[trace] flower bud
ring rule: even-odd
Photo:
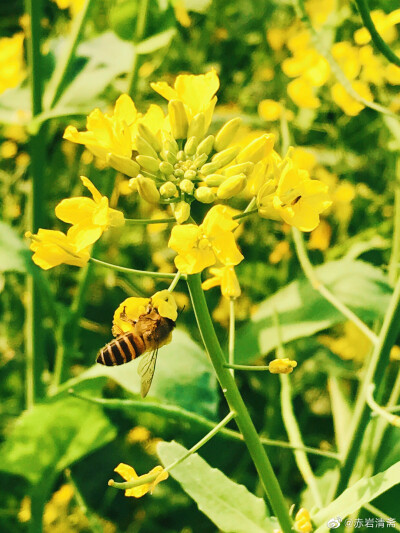
[[[186,155],[184,151],[182,150],[180,150],[176,155],[177,161],[181,162],[186,160]]]
[[[174,168],[172,164],[166,161],[160,162],[159,169],[163,174],[168,175],[172,174],[174,170]]]
[[[283,358],[281,359],[275,359],[269,363],[269,372],[273,374],[290,374],[297,365],[297,362],[288,358]]]
[[[253,171],[254,167],[254,163],[250,162],[245,162],[247,163],[243,163],[235,165],[229,167],[224,170],[224,173],[227,177],[243,173],[247,176]]]
[[[213,148],[214,142],[214,135],[210,135],[204,139],[198,146],[196,152],[196,154],[200,155],[203,154],[209,155]]]
[[[205,176],[214,173],[218,170],[220,169],[220,165],[218,163],[214,162],[210,163],[208,163],[202,166],[201,169],[201,173]]]
[[[152,157],[156,159],[158,158],[156,151],[153,148],[147,141],[146,139],[139,135],[137,135],[135,139],[136,148],[139,153],[139,154]]]
[[[237,157],[237,162],[242,163],[250,161],[256,163],[268,155],[272,151],[274,143],[275,138],[274,134],[264,134],[253,141],[243,149]]]
[[[171,127],[172,133],[175,139],[183,139],[187,137],[188,124],[187,117],[184,105],[182,101],[178,100],[170,100],[168,106],[169,116]]]
[[[128,185],[132,192],[137,192],[138,190],[137,182],[137,178],[134,177],[129,180]]]
[[[188,138],[192,137],[192,136],[196,137],[198,143],[204,137],[206,128],[205,121],[205,115],[201,112],[193,117],[189,125],[188,130],[188,135],[187,133]]]
[[[150,203],[158,203],[160,198],[160,194],[153,180],[150,178],[143,177],[142,175],[138,175],[136,179],[138,191],[141,197],[146,201]]]
[[[217,187],[221,185],[225,180],[226,178],[227,177],[221,174],[211,174],[207,176],[203,180],[208,186],[213,187]]]
[[[175,164],[177,160],[176,158],[176,154],[172,152],[167,150],[168,151],[163,151],[161,152],[161,156],[164,160],[172,165],[174,165]]]
[[[138,155],[135,160],[139,163],[141,167],[150,172],[156,172],[159,170],[160,160],[156,159],[153,157],[145,155]]]
[[[163,143],[163,150],[172,152],[175,156],[179,150],[178,144],[176,142],[171,136],[164,138]]]
[[[184,178],[190,180],[192,180],[196,178],[197,174],[198,173],[194,170],[190,169],[184,172]]]
[[[196,158],[193,162],[191,166],[192,169],[197,169],[203,166],[205,162],[206,162],[208,158],[207,154],[203,153],[197,157]]]
[[[188,194],[192,194],[194,187],[194,186],[193,182],[188,179],[185,179],[180,182],[179,186],[182,191]]]
[[[184,222],[189,218],[190,214],[190,205],[187,203],[182,201],[176,204],[174,210],[174,214],[175,218],[178,223],[178,224],[182,224]]]
[[[241,294],[241,289],[233,266],[226,266],[223,270],[222,278],[221,283],[221,289],[222,295],[226,298],[230,299],[234,299],[238,298]]]
[[[212,157],[212,163],[216,163],[220,166],[218,167],[221,168],[227,165],[237,156],[240,151],[240,147],[239,146],[235,146],[226,149],[220,152],[219,152]]]
[[[242,122],[241,117],[236,117],[228,122],[222,127],[218,133],[215,138],[214,147],[217,152],[219,152],[227,148],[234,138]]]
[[[177,188],[175,184],[170,181],[168,181],[161,186],[159,190],[160,193],[163,198],[169,198],[173,197],[176,193],[177,192]]]
[[[238,194],[243,191],[246,186],[247,182],[247,178],[243,173],[238,175],[229,177],[219,186],[217,193],[218,199],[228,199]]]
[[[156,152],[160,151],[162,147],[160,142],[154,134],[150,129],[150,128],[143,123],[139,123],[138,126],[138,132],[152,147]]]
[[[207,203],[212,203],[216,198],[216,196],[212,189],[208,187],[203,186],[198,188],[197,188],[194,195],[197,200],[202,203],[209,204]]]
[[[184,149],[186,155],[191,156],[195,154],[196,152],[196,148],[198,143],[198,139],[194,136],[193,136],[189,138],[186,143]]]
[[[130,158],[123,156],[119,156],[111,153],[106,156],[106,161],[111,167],[120,172],[128,176],[133,178],[137,176],[140,170],[140,168],[138,164]]]

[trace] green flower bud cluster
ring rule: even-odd
[[[205,115],[201,112],[188,121],[184,105],[179,100],[171,100],[168,107],[172,133],[163,132],[161,141],[143,124],[139,125],[135,141],[138,153],[136,163],[141,167],[138,175],[130,180],[130,185],[146,202],[171,204],[178,223],[186,222],[190,215],[190,205],[195,200],[207,204],[220,200],[226,200],[242,192],[247,184],[247,179],[253,170],[254,165],[273,144],[273,136],[264,135],[254,141],[243,149],[239,146],[231,146],[233,140],[241,123],[241,118],[232,119],[223,126],[215,136],[207,135]]]

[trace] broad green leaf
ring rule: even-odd
[[[37,484],[45,477],[53,476],[80,459],[113,440],[116,436],[116,429],[104,413],[102,408],[75,398],[62,398],[54,402],[38,405],[22,414],[17,421],[13,430],[1,447],[0,452],[1,459],[0,470],[25,477],[33,484]]]
[[[30,103],[30,95],[29,88],[19,86],[15,88],[6,90],[0,97],[0,123],[7,124],[23,124],[29,120],[31,116]]]
[[[344,518],[360,509],[363,505],[372,501],[380,495],[394,486],[400,483],[400,461],[383,472],[369,478],[363,478],[342,493],[339,497],[326,507],[312,516],[312,520],[318,527],[314,533],[322,533],[330,531],[327,525],[329,520],[339,517]]]
[[[237,334],[236,349],[238,362],[242,363],[251,361],[261,354],[269,352],[278,346],[278,336],[276,327],[274,323],[274,309],[278,313],[283,343],[299,338],[310,336],[317,332],[335,325],[347,319],[312,287],[306,278],[302,277],[288,285],[260,304],[257,311],[250,320]],[[381,270],[367,263],[360,261],[341,260],[327,263],[315,269],[318,278],[339,300],[350,308],[363,320],[368,323],[383,315],[387,307],[392,290],[389,285],[386,277]]]
[[[164,403],[179,406],[186,410],[202,415],[211,420],[215,419],[218,401],[217,386],[215,375],[211,364],[202,349],[184,332],[180,330],[174,330],[172,342],[159,350],[154,378],[148,397],[156,399]],[[69,381],[63,386],[63,390],[67,390],[72,387],[82,390],[85,381],[104,378],[99,382],[99,386],[103,385],[107,378],[112,379],[132,394],[140,394],[140,379],[137,373],[137,368],[141,358],[139,358],[129,363],[114,367],[108,367],[98,364],[92,367],[77,378]]]
[[[176,32],[176,28],[172,28],[156,34],[136,44],[135,48],[137,53],[141,55],[144,55],[152,53],[155,51],[165,47],[169,45]]]
[[[203,13],[207,10],[211,3],[211,0],[184,0],[184,4],[187,10],[190,11],[194,11],[199,13]]]
[[[334,426],[335,428],[335,436],[337,447],[340,453],[344,453],[349,435],[349,431],[348,430],[350,425],[352,412],[349,404],[349,400],[344,388],[339,380],[334,376],[330,376],[328,379],[328,390],[330,395]]]
[[[25,244],[14,229],[3,222],[0,222],[0,254],[1,258],[0,267],[0,272],[15,271],[25,273],[28,269],[32,269],[33,265],[31,259],[31,255]]]
[[[172,469],[170,473],[182,486],[186,493],[190,495],[197,504],[199,508],[221,531],[231,533],[259,533],[272,532],[272,522],[268,517],[265,502],[248,491],[246,487],[232,481],[219,470],[212,467],[197,454],[193,454],[183,462]],[[157,447],[157,452],[164,466],[168,465],[185,454],[187,449],[175,442],[161,442]]]

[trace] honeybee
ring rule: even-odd
[[[140,361],[138,368],[138,373],[141,379],[141,396],[145,397],[149,390],[153,379],[156,363],[159,348],[168,342],[170,335],[176,324],[172,319],[161,316],[155,308],[150,303],[146,313],[141,315],[137,321],[129,319],[124,308],[119,318],[132,326],[132,330],[124,334],[118,326],[114,325],[112,329],[112,334],[117,337],[104,346],[99,352],[96,359],[98,363],[109,366],[122,365],[142,355],[145,355]]]

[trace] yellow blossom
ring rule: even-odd
[[[0,149],[0,154],[4,159],[13,158],[14,158],[18,151],[18,146],[14,141],[6,140],[1,144]]]
[[[141,443],[145,443],[150,440],[151,436],[151,434],[149,430],[143,426],[136,426],[130,430],[127,436],[127,440],[129,444]]]
[[[286,59],[282,64],[282,69],[285,74],[290,77],[298,77],[300,76],[312,86],[315,87],[319,87],[325,84],[329,78],[330,74],[330,66],[326,59],[313,48],[308,48],[304,49],[296,50],[295,54],[290,58]]]
[[[325,1],[317,0],[308,0],[305,5],[306,10],[310,17],[312,22],[312,25],[318,29],[326,22],[330,14],[334,11],[335,7],[335,0],[323,0]]]
[[[375,55],[372,46],[367,45],[360,48],[360,60],[362,67],[360,78],[363,81],[367,83],[372,83],[375,85],[380,86],[384,84],[385,80],[385,75],[387,71],[380,56]],[[394,67],[400,70],[400,68],[395,65],[391,65]]]
[[[327,250],[329,246],[332,233],[332,229],[328,222],[324,220],[321,220],[320,224],[311,232],[309,241],[308,246],[311,249],[317,249],[323,251]]]
[[[172,293],[166,289],[155,293],[151,298],[151,302],[152,306],[156,309],[161,316],[168,318],[176,322],[177,316],[177,305],[174,297]]]
[[[332,97],[334,101],[344,112],[347,116],[356,116],[363,110],[365,106],[357,100],[352,97],[340,83],[337,83],[332,86],[331,91]],[[373,97],[368,85],[361,81],[357,80],[352,83],[353,89],[363,98],[368,101],[372,101]]]
[[[111,226],[119,226],[124,224],[124,217],[121,211],[110,208],[108,198],[102,195],[88,178],[81,176],[82,183],[88,188],[92,195],[93,199],[85,197],[79,197],[62,200],[56,207],[55,212],[57,217],[61,220],[68,223],[73,224],[68,233],[76,244],[79,250],[86,248],[98,240],[104,231],[105,231]]]
[[[281,116],[282,112],[282,107],[280,103],[270,99],[265,99],[260,102],[258,108],[258,112],[261,117],[262,118],[267,121],[274,121],[278,120]]]
[[[371,18],[378,32],[386,43],[392,43],[397,37],[397,31],[395,25],[400,23],[400,8],[388,14],[381,10],[375,10],[371,12]],[[355,42],[360,45],[368,44],[370,42],[371,38],[369,31],[364,27],[363,27],[355,31],[354,37]]]
[[[311,518],[309,513],[305,508],[301,508],[297,513],[295,517],[294,528],[298,533],[308,533],[312,532],[312,527]]]
[[[289,242],[285,240],[286,241],[282,241],[278,242],[274,249],[271,253],[269,257],[269,261],[271,264],[275,264],[279,263],[282,259],[286,259],[290,257],[291,253],[290,252],[290,247]]]
[[[192,274],[200,272],[205,268],[214,265],[218,259],[224,266],[233,266],[239,264],[244,258],[237,247],[234,236],[232,232],[239,224],[232,219],[229,208],[221,205],[217,205],[210,209],[201,225],[188,224],[173,227],[168,245],[179,254],[175,259],[175,266],[183,273]]]
[[[257,195],[263,185],[274,178],[274,172],[276,168],[281,162],[282,160],[278,153],[273,150],[270,154],[255,165],[253,170],[249,176],[247,186],[247,190],[251,196]]]
[[[203,112],[205,116],[206,129],[209,126],[217,99],[215,95],[219,87],[219,79],[215,69],[204,75],[178,75],[172,88],[165,82],[151,83],[151,87],[168,101],[173,100],[180,100],[185,106],[189,122],[197,114]]]
[[[149,473],[142,476],[138,476],[134,468],[121,462],[114,470],[116,472],[128,482],[144,479],[144,481],[142,485],[125,490],[125,496],[130,496],[138,498],[141,497],[147,493],[153,491],[156,485],[162,481],[167,479],[170,474],[160,466],[155,466]],[[154,481],[147,481],[150,475],[155,475]]]
[[[390,85],[400,85],[400,67],[391,63],[385,68],[385,76]]]
[[[288,358],[282,358],[278,359],[273,359],[268,365],[270,373],[275,374],[288,374],[292,373],[294,368],[297,366],[297,362]]]
[[[190,27],[191,24],[191,20],[183,0],[175,0],[173,4],[176,20],[184,27]]]
[[[293,162],[296,167],[306,170],[310,173],[314,169],[317,163],[317,159],[315,155],[302,147],[294,147],[290,155]]]
[[[341,328],[341,333],[339,336],[333,337],[329,335],[322,335],[318,337],[318,341],[344,360],[353,360],[360,363],[366,358],[371,348],[371,342],[369,338],[365,336],[353,322],[346,321]]]
[[[73,126],[68,126],[64,133],[64,138],[73,142],[85,145],[94,155],[114,168],[132,177],[136,176],[139,171],[139,165],[132,160],[132,151],[136,149],[135,138],[137,134],[139,124],[145,124],[155,135],[159,130],[165,115],[159,106],[151,105],[145,115],[138,112],[132,99],[128,95],[124,94],[117,99],[112,115],[104,114],[97,108],[88,115],[86,127],[88,131],[80,132]]]
[[[220,268],[214,267],[210,268],[210,273],[213,277],[208,279],[202,283],[202,289],[207,290],[217,286],[221,286],[221,292],[224,297],[228,299],[234,299],[239,297],[241,293],[240,286],[233,266],[225,266]]]
[[[36,235],[34,235],[28,231],[25,236],[32,239],[30,249],[35,252],[32,258],[35,263],[43,269],[47,270],[61,264],[65,264],[82,267],[89,261],[90,257],[88,248],[78,248],[73,237],[72,239],[69,231],[66,235],[59,231],[40,229]]]
[[[71,14],[71,16],[74,16],[82,10],[84,4],[84,0],[53,0],[57,5],[59,9],[65,9],[69,8],[69,10]]]
[[[336,42],[332,47],[331,51],[334,58],[337,62],[347,78],[353,80],[357,77],[360,72],[361,67],[360,56],[359,48],[355,47],[348,41],[344,41],[342,42]]]
[[[291,81],[287,86],[287,91],[289,96],[292,100],[298,107],[302,108],[317,109],[320,105],[320,101],[314,94],[314,89],[310,82],[303,78],[302,76]]]
[[[0,38],[0,94],[4,92],[7,89],[15,87],[21,82],[25,75],[23,53],[23,44],[24,36],[21,32],[10,37],[6,37]]]

